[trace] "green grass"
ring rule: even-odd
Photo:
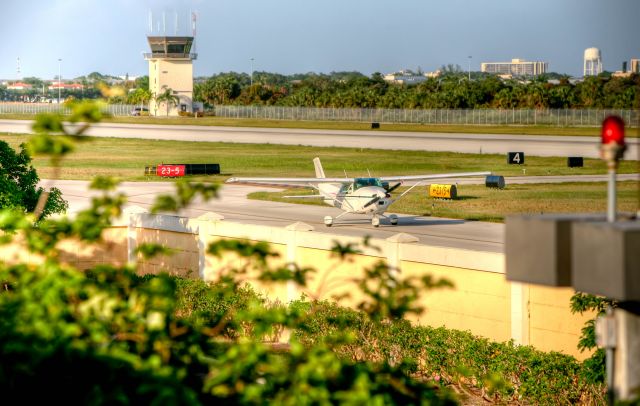
[[[435,199],[428,196],[428,186],[419,186],[394,204],[390,211],[394,212],[424,216],[442,217],[459,219],[501,222],[508,215],[517,214],[568,213],[606,212],[606,184],[602,182],[585,183],[577,182],[575,183],[549,184],[512,184],[502,190],[486,188],[482,185],[458,185],[458,199],[454,200]],[[618,211],[634,213],[640,209],[639,185],[636,181],[617,182]],[[313,199],[284,199],[284,195],[307,194],[311,193],[299,189],[280,192],[258,192],[248,195],[252,199],[321,205],[322,201]],[[396,196],[407,188],[398,188],[394,194]]]
[[[566,158],[527,156],[526,165],[507,165],[505,155],[491,154],[470,154],[418,151],[397,151],[351,148],[332,148],[262,144],[243,144],[103,138],[94,138],[90,142],[79,144],[76,151],[64,160],[60,179],[90,179],[96,175],[110,176],[129,181],[162,180],[155,177],[144,177],[144,167],[164,163],[220,163],[223,175],[196,179],[220,180],[232,176],[314,176],[312,160],[315,156],[321,157],[327,176],[364,176],[370,171],[373,176],[424,174],[450,172],[489,171],[506,176],[538,175],[606,174],[606,168],[603,162],[597,159],[585,159],[585,168],[567,168]],[[48,160],[36,156],[34,164],[41,178],[52,177],[53,171]],[[16,148],[29,137],[22,135],[0,134],[0,138]],[[638,172],[638,162],[623,161],[620,167],[620,173]]]
[[[187,117],[114,117],[103,121],[116,123],[179,125],[225,126],[238,127],[277,128],[322,129],[343,130],[371,130],[370,123],[322,121],[309,121],[277,120],[210,117],[195,118]],[[413,124],[388,124],[382,123],[380,131],[434,132],[451,133],[509,134],[518,135],[555,135],[578,136],[598,136],[601,129],[590,127],[562,127],[525,125],[521,126],[513,125],[445,125]],[[0,119],[17,119],[32,120],[35,116],[24,114],[2,114]],[[633,138],[638,136],[640,130],[628,130],[627,136]]]
[[[369,172],[375,176],[477,171],[490,171],[504,176],[545,175],[606,174],[606,167],[599,159],[585,159],[583,168],[567,168],[565,158],[527,156],[526,165],[519,166],[507,165],[505,155],[489,154],[468,154],[416,151],[395,151],[349,148],[329,148],[296,146],[145,140],[133,139],[96,138],[89,142],[79,144],[76,151],[63,161],[60,178],[88,180],[97,175],[110,176],[126,181],[167,180],[162,178],[144,176],[144,166],[162,163],[220,163],[223,174],[219,176],[193,177],[193,180],[222,181],[231,176],[281,176],[294,177],[315,176],[311,160],[316,156],[321,157],[327,176],[366,176]],[[410,214],[489,221],[502,221],[505,215],[519,213],[580,212],[605,211],[606,188],[604,183],[568,183],[563,184],[510,185],[504,190],[487,189],[483,186],[458,185],[459,200],[450,201],[427,198],[426,187],[419,187],[392,206],[393,211]],[[637,182],[619,182],[619,210],[637,212],[640,199]],[[54,173],[49,161],[43,158],[34,158],[34,164],[41,178],[50,178]],[[28,138],[23,135],[0,134],[0,138],[16,148]],[[623,161],[619,173],[639,173],[638,162]],[[252,198],[278,200],[290,192],[254,194]]]

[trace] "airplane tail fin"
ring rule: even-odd
[[[325,174],[321,163],[320,158],[316,157],[313,160],[315,171],[316,178],[325,178]]]

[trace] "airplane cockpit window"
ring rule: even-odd
[[[363,187],[371,186],[382,187],[382,183],[379,178],[356,178],[354,183],[355,189],[354,187],[355,190],[359,189]]]

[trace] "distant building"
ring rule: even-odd
[[[400,84],[404,84],[408,85],[421,83],[427,79],[424,75],[419,75],[409,70],[401,70],[401,71],[388,74],[384,75],[384,80],[391,83]]]
[[[640,60],[638,59],[631,59],[630,62],[630,67],[631,68],[627,69],[627,62],[625,61],[623,62],[623,66],[621,71],[617,71],[612,74],[613,77],[629,77],[633,74],[639,74],[640,72]]]
[[[511,62],[485,62],[481,63],[481,72],[503,75],[520,76],[535,76],[543,74],[548,71],[548,63],[540,61],[528,61],[520,59],[512,59]]]
[[[584,65],[583,76],[596,76],[602,73],[602,58],[600,50],[597,48],[589,48],[584,51]]]
[[[429,78],[435,78],[441,76],[441,71],[437,70],[432,72],[420,73],[416,73],[410,70],[402,70],[397,72],[391,73],[384,75],[383,79],[388,82],[392,83],[409,85],[416,84],[423,82]]]
[[[122,80],[123,81],[134,81],[141,77],[139,76],[122,75],[118,75],[118,78]]]
[[[21,82],[17,82],[7,86],[7,90],[29,90],[33,88],[34,87],[30,84],[25,83]]]
[[[58,82],[53,82],[52,84],[48,86],[49,91],[50,90],[57,90],[59,89],[64,90],[75,91],[79,91],[83,90],[84,86],[81,84],[75,84],[77,83],[70,84]]]

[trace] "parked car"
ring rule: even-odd
[[[148,115],[149,111],[147,107],[136,107],[131,111],[130,115],[133,116],[135,116]]]

